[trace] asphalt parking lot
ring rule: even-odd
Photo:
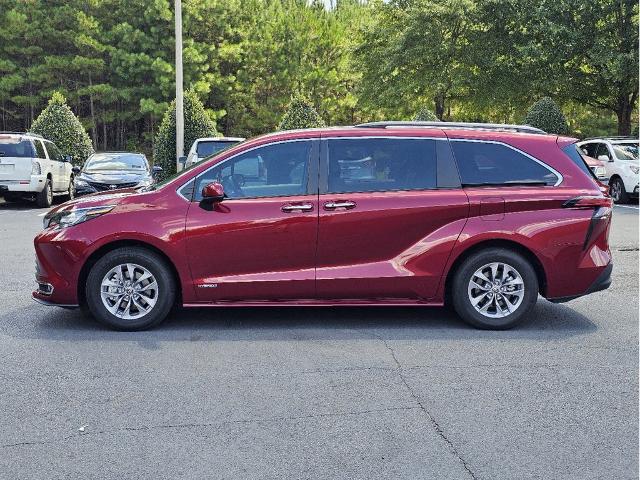
[[[615,208],[611,239],[615,264],[612,288],[559,306],[542,300],[522,327],[505,333],[472,330],[444,309],[393,308],[257,309],[185,310],[155,331],[132,333],[109,332],[83,316],[80,311],[43,307],[29,298],[34,282],[33,237],[41,227],[43,209],[0,204],[0,377],[0,478],[260,478],[429,479],[638,478],[638,204]]]

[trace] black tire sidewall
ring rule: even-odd
[[[154,252],[143,248],[135,247],[126,247],[109,252],[97,261],[92,267],[87,278],[85,294],[88,309],[97,320],[113,329],[125,331],[134,331],[147,329],[157,325],[163,321],[172,309],[175,299],[175,281],[171,272],[164,259]],[[123,320],[110,313],[103,304],[100,293],[102,280],[109,270],[118,265],[125,263],[135,263],[149,270],[154,276],[158,283],[159,297],[157,302],[150,313],[138,320]]]
[[[43,189],[37,196],[36,201],[38,206],[44,208],[50,208],[53,203],[50,199],[50,197],[52,201],[53,196],[52,191],[50,196],[48,190],[52,190],[51,180],[47,178],[45,185]]]
[[[629,196],[626,190],[624,183],[621,178],[615,178],[613,182],[613,183],[617,183],[619,185],[620,189],[620,195],[617,201],[614,202],[617,204],[621,204],[628,203],[629,199]]]
[[[500,330],[509,329],[521,322],[537,301],[538,291],[538,280],[535,270],[528,260],[521,255],[511,250],[503,248],[490,248],[476,253],[465,259],[456,272],[452,286],[451,298],[455,310],[464,321],[478,328]],[[468,297],[468,284],[471,277],[479,267],[494,262],[499,262],[508,264],[517,270],[523,278],[525,293],[522,303],[514,313],[503,318],[489,318],[476,311]]]

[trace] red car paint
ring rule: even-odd
[[[53,293],[33,292],[35,298],[50,304],[72,306],[81,303],[87,271],[96,258],[109,249],[126,244],[145,245],[163,254],[171,264],[179,281],[181,303],[187,306],[218,305],[443,305],[449,272],[469,249],[500,242],[517,247],[533,261],[541,278],[541,294],[550,299],[567,298],[584,294],[612,260],[608,244],[611,205],[596,183],[560,150],[576,139],[547,135],[441,128],[369,128],[347,127],[274,133],[239,144],[200,164],[157,190],[142,193],[133,190],[99,193],[63,204],[53,211],[93,205],[117,205],[110,213],[65,229],[47,228],[35,238],[38,282],[52,284]],[[302,138],[371,137],[375,136],[481,140],[506,143],[540,160],[563,175],[559,186],[474,187],[425,190],[333,194],[323,193],[322,182],[311,195],[225,200],[207,209],[180,196],[177,190],[211,166],[259,145]],[[566,208],[566,202],[577,197],[598,197],[609,211],[594,221],[594,207],[589,205]],[[323,176],[322,156],[315,150],[311,171]],[[328,210],[328,202],[346,202],[353,206]],[[283,206],[310,206],[309,211],[283,211]]]

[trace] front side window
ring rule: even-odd
[[[47,150],[49,154],[49,158],[52,160],[59,161],[64,161],[64,159],[61,153],[57,147],[52,143],[47,142],[46,145]]]
[[[376,138],[351,138],[347,139],[328,139],[329,170],[328,175],[328,193],[368,192],[383,191],[432,189],[437,187],[437,169],[435,140],[425,139]]]
[[[212,182],[222,183],[227,199],[291,196],[307,194],[307,174],[311,150],[312,140],[279,143],[260,147],[238,155],[215,166],[200,175],[195,182],[196,188],[194,199],[198,201],[202,200],[202,190],[205,185]]]
[[[452,141],[451,143],[460,173],[462,184],[469,186],[523,184],[540,185],[555,185],[559,180],[558,176],[548,168],[529,157],[503,144],[471,141]]]
[[[606,156],[608,160],[611,160],[611,155],[607,146],[605,143],[599,143],[598,146],[596,153],[593,157],[598,158],[601,156]]]

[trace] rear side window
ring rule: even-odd
[[[53,143],[47,142],[46,145],[47,150],[49,154],[50,159],[53,160],[60,161],[64,161],[64,158],[58,148]]]
[[[0,157],[15,157],[22,158],[35,156],[35,152],[31,141],[27,140],[0,139]]]
[[[328,175],[328,193],[336,193],[431,189],[436,188],[437,169],[435,140],[425,139],[369,138],[351,139],[328,139],[329,170]]]
[[[563,152],[587,175],[592,178],[596,178],[592,170],[589,168],[580,152],[579,148],[575,144],[571,144],[563,148]]]
[[[456,140],[451,142],[452,147],[459,169],[462,184],[467,186],[523,184],[530,184],[555,185],[559,180],[558,176],[548,168],[520,152],[503,144],[471,141],[460,141]]]

